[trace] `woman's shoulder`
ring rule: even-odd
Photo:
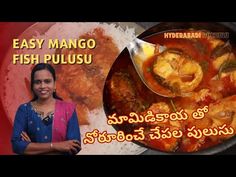
[[[25,111],[26,111],[29,106],[30,106],[30,102],[25,102],[27,103],[23,103],[19,105],[18,110]]]
[[[32,102],[26,102],[21,104],[20,103],[19,108],[24,108],[31,105],[29,104]]]
[[[75,109],[76,105],[74,102],[72,102],[60,100],[57,99],[56,102],[58,105],[65,107],[74,107]]]

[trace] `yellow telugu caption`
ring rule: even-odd
[[[48,63],[49,62],[55,64],[91,64],[93,59],[93,55],[88,51],[93,49],[96,47],[96,43],[95,39],[90,38],[88,39],[60,39],[62,40],[56,39],[51,39],[47,40],[47,44],[46,45],[45,43],[45,39],[13,39],[12,44],[12,48],[18,51],[19,50],[24,50],[24,52],[22,53],[14,53],[12,59],[13,64],[36,64],[43,61],[44,63]],[[69,53],[65,55],[66,54],[51,54],[47,53],[43,54],[42,59],[40,54],[34,53],[35,54],[25,52],[28,50],[33,50],[38,49],[43,50],[45,44],[48,50],[49,49],[83,49],[81,50],[89,49],[84,53]]]
[[[145,136],[148,136],[148,139],[155,140],[159,139],[180,138],[185,134],[182,130],[172,130],[168,127],[164,128],[164,129],[157,125],[153,128],[150,129],[148,134],[145,134],[145,127],[140,127],[135,129],[133,134],[126,134],[122,131],[118,131],[115,133],[109,133],[106,131],[101,132],[97,129],[95,129],[91,132],[87,132],[83,141],[84,144],[91,144],[95,143],[96,138],[99,143],[109,143],[115,140],[119,142],[130,141],[141,141],[145,140]],[[115,112],[114,114],[108,116],[107,124],[112,125],[122,124],[125,122],[132,124],[152,123],[159,122],[163,122],[168,119],[172,121],[184,121],[188,119],[188,115],[182,108],[180,111],[167,114],[155,114],[151,111],[147,111],[147,115],[140,115],[134,112],[131,112],[128,117],[127,115],[117,116]],[[235,131],[232,127],[223,124],[222,126],[200,129],[195,126],[192,126],[186,129],[186,136],[190,138],[192,137],[198,139],[202,138],[204,136],[216,136],[233,135]],[[204,108],[199,108],[195,111],[192,114],[193,119],[199,120],[204,118],[206,113],[209,111],[207,106],[202,107]]]

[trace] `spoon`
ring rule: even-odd
[[[144,84],[153,92],[161,96],[168,97],[175,97],[176,95],[168,89],[161,86],[157,81],[155,84],[156,87],[155,87],[148,82],[144,76],[143,69],[143,65],[145,61],[146,61],[155,54],[164,52],[167,48],[164,46],[157,44],[153,44],[142,40],[137,38],[135,38],[127,47],[128,50],[132,61],[135,68],[139,76]]]

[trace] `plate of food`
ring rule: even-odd
[[[102,107],[102,99],[104,83],[111,66],[120,53],[135,37],[143,32],[143,28],[135,23],[124,22],[120,23],[104,23],[86,22],[82,23],[78,22],[74,23],[40,23],[34,24],[25,30],[17,39],[42,39],[46,42],[51,39],[57,39],[59,40],[66,39],[92,38],[96,40],[96,47],[91,51],[94,57],[92,64],[57,65],[53,65],[57,73],[57,93],[65,100],[75,102],[77,106],[76,110],[79,118],[82,140],[86,132],[96,128],[111,131],[115,131],[112,126],[107,125],[106,120],[106,116]],[[70,54],[81,54],[86,53],[86,50],[74,49],[51,49],[44,47],[41,49],[14,49],[11,47],[1,64],[1,89],[1,101],[8,120],[13,124],[15,113],[19,105],[32,99],[30,88],[30,74],[33,64],[13,64],[12,58],[13,54],[38,54],[42,56],[45,54],[62,54],[67,57]],[[80,154],[136,154],[144,151],[146,149],[128,141],[127,143],[111,143],[106,145],[102,144],[82,144],[82,149]]]
[[[119,132],[123,132],[124,137],[130,141],[149,149],[142,154],[214,154],[225,150],[235,145],[236,141],[235,135],[236,125],[236,58],[236,26],[229,23],[159,23],[142,33],[138,38],[150,43],[167,47],[163,52],[152,51],[151,57],[146,60],[142,67],[145,79],[157,89],[164,89],[176,96],[170,97],[162,96],[151,91],[142,81],[136,71],[127,48],[122,51],[112,66],[105,83],[103,95],[103,104],[105,112],[108,118],[108,122]],[[137,139],[138,134],[141,136]]]

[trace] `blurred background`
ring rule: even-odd
[[[11,45],[12,39],[17,37],[19,35],[26,29],[34,23],[30,22],[0,22],[0,67],[1,65],[4,57],[8,49]],[[9,120],[7,119],[6,114],[3,109],[3,106],[1,100],[0,102],[0,155],[11,154],[13,154],[11,148],[10,139],[11,135],[12,127]],[[0,91],[1,93],[1,89]]]

